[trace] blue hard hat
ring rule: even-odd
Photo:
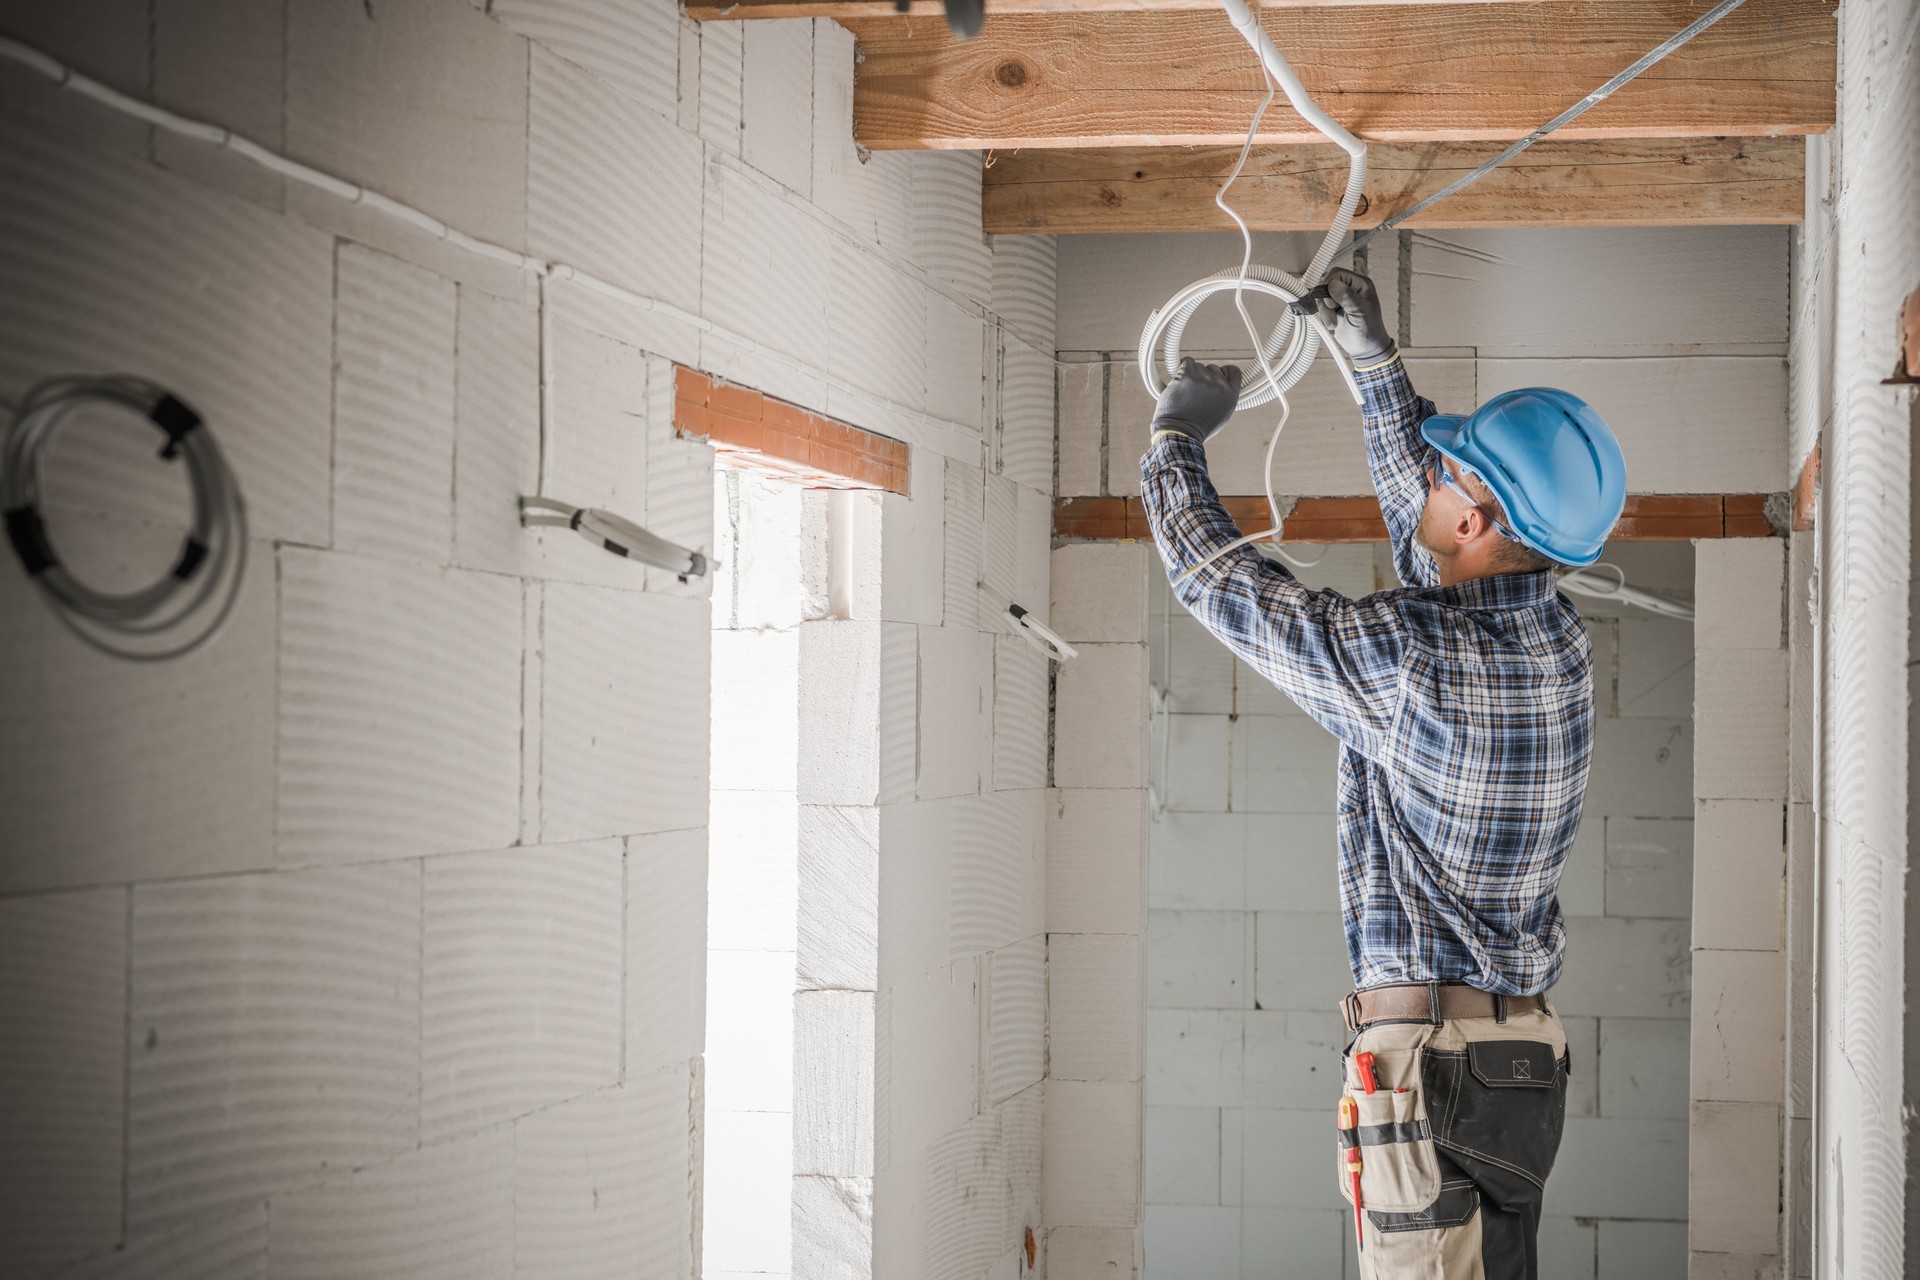
[[[1426,442],[1481,480],[1500,502],[1517,539],[1546,558],[1577,567],[1595,562],[1623,509],[1626,490],[1624,458],[1616,437],[1598,413],[1580,398],[1555,388],[1525,388],[1496,395],[1470,415],[1434,415],[1420,425]]]

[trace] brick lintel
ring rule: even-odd
[[[1766,514],[1767,494],[1654,495],[1630,496],[1612,538],[1616,541],[1686,541],[1696,539],[1771,537],[1778,533]],[[1294,500],[1283,521],[1283,535],[1288,541],[1310,543],[1349,543],[1386,541],[1387,534],[1375,497],[1303,497]],[[1150,538],[1143,502],[1138,496],[1063,497],[1055,501],[1054,533],[1056,537],[1101,540]],[[1221,498],[1228,513],[1245,532],[1265,527],[1270,520],[1264,496],[1235,496]]]
[[[910,476],[907,444],[827,417],[753,390],[715,380],[687,366],[675,366],[674,426],[681,435],[705,438],[713,445],[721,465],[732,464],[787,477],[807,487],[878,489],[906,495]]]

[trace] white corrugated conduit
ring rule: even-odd
[[[1661,616],[1691,622],[1695,617],[1695,606],[1628,585],[1624,571],[1618,566],[1604,561],[1592,565],[1556,574],[1556,586],[1561,590],[1590,598],[1615,600]],[[1610,571],[1613,576],[1610,581],[1601,571]]]
[[[1186,570],[1181,582],[1223,555],[1253,543],[1275,538],[1274,552],[1298,567],[1311,567],[1279,548],[1277,538],[1283,523],[1273,484],[1273,459],[1291,410],[1284,394],[1304,377],[1323,344],[1333,355],[1355,403],[1362,401],[1350,361],[1319,317],[1310,297],[1339,257],[1454,194],[1610,97],[1613,93],[1739,7],[1745,0],[1724,0],[1585,97],[1484,164],[1346,244],[1342,244],[1363,193],[1366,174],[1366,144],[1317,107],[1244,0],[1220,0],[1231,22],[1259,57],[1268,90],[1249,127],[1236,163],[1214,201],[1243,234],[1243,258],[1240,266],[1191,283],[1149,316],[1141,337],[1137,361],[1148,394],[1156,400],[1180,367],[1180,339],[1197,308],[1215,294],[1231,291],[1263,376],[1244,385],[1237,408],[1243,410],[1278,401],[1283,409],[1264,456],[1263,483],[1273,527],[1232,542]],[[1244,168],[1261,122],[1277,91],[1284,91],[1295,111],[1321,134],[1347,151],[1351,161],[1348,183],[1332,225],[1305,271],[1298,275],[1252,264],[1252,239],[1247,223],[1226,201],[1226,195]],[[1693,616],[1689,607],[1628,587],[1616,566],[1620,578],[1616,584],[1578,570],[1561,576],[1559,584],[1580,594],[1617,598],[1669,616]],[[1287,306],[1274,328],[1263,340],[1244,303],[1248,291],[1278,298]],[[1304,298],[1307,315],[1291,309]]]
[[[1270,439],[1263,467],[1263,485],[1272,523],[1268,529],[1238,538],[1187,569],[1182,581],[1219,558],[1252,543],[1276,538],[1275,553],[1293,561],[1276,543],[1283,522],[1273,485],[1273,456],[1291,411],[1285,393],[1302,379],[1323,346],[1330,350],[1356,404],[1362,400],[1350,361],[1311,301],[1303,314],[1293,309],[1322,282],[1339,253],[1365,188],[1366,144],[1317,107],[1244,0],[1221,0],[1229,19],[1259,58],[1268,91],[1250,124],[1237,161],[1214,201],[1235,223],[1243,237],[1243,258],[1239,266],[1189,284],[1149,317],[1141,336],[1137,363],[1149,395],[1156,399],[1179,370],[1181,339],[1192,316],[1208,298],[1230,291],[1260,367],[1261,378],[1244,382],[1237,408],[1243,410],[1279,401],[1282,414]],[[1349,179],[1334,220],[1306,270],[1299,275],[1252,263],[1253,244],[1247,222],[1228,204],[1225,196],[1246,165],[1261,122],[1277,91],[1284,91],[1295,112],[1350,155]],[[1263,339],[1246,307],[1247,291],[1276,298],[1284,304],[1273,330]]]
[[[565,525],[611,552],[652,563],[682,576],[707,573],[714,563],[699,552],[673,544],[612,513],[560,503],[547,494],[554,468],[553,368],[548,285],[553,280],[571,281],[613,300],[715,338],[742,351],[818,378],[819,372],[795,358],[662,300],[646,297],[561,263],[551,262],[470,235],[421,210],[272,151],[221,126],[185,117],[117,91],[21,41],[0,35],[0,58],[25,66],[70,91],[173,134],[227,150],[271,172],[389,216],[469,253],[534,273],[539,280],[541,355],[539,479],[536,494],[522,497],[520,521],[524,527]],[[1010,631],[1054,660],[1064,662],[1077,655],[1075,649],[1014,601],[1005,601],[996,610]],[[828,382],[899,417],[942,429],[953,428],[932,416],[830,378]]]
[[[1250,289],[1292,304],[1323,279],[1334,258],[1354,245],[1341,245],[1364,189],[1366,145],[1319,109],[1243,0],[1221,0],[1232,22],[1259,56],[1269,91],[1250,127],[1237,164],[1216,201],[1242,231],[1244,250],[1241,266],[1189,285],[1152,316],[1142,339],[1140,365],[1149,393],[1157,398],[1164,385],[1154,371],[1153,351],[1163,347],[1162,363],[1169,376],[1178,371],[1179,341],[1192,314],[1206,298],[1231,289],[1262,369],[1262,379],[1243,390],[1241,408],[1279,401],[1284,412],[1267,452],[1267,496],[1277,529],[1280,515],[1272,490],[1272,460],[1287,409],[1284,393],[1302,378],[1322,345],[1330,346],[1352,393],[1359,399],[1349,363],[1317,315],[1299,316],[1289,310],[1263,340],[1245,308],[1244,293]],[[742,351],[800,371],[816,373],[795,358],[664,301],[644,296],[561,263],[551,262],[472,236],[417,208],[289,158],[218,125],[185,117],[115,90],[19,40],[0,36],[0,56],[50,79],[60,87],[167,132],[228,151],[278,175],[386,215],[474,255],[534,273],[541,284],[542,359],[540,482],[523,520],[542,524],[554,449],[547,283],[556,279],[574,282],[610,299],[714,337]],[[1334,223],[1305,272],[1298,276],[1251,263],[1252,239],[1244,220],[1225,201],[1226,192],[1245,165],[1262,118],[1277,91],[1284,91],[1296,111],[1352,156],[1349,183]],[[1482,168],[1357,240],[1358,244],[1456,190],[1592,106],[1744,1],[1722,0],[1718,6],[1587,98]],[[1030,642],[1039,639],[1063,659],[1073,652],[1055,637],[1038,635],[1033,618],[1008,612],[1012,628]],[[906,419],[943,425],[926,414],[847,385],[844,389]],[[667,567],[692,563],[696,553],[674,546]],[[1272,535],[1271,530],[1242,540],[1239,545]]]

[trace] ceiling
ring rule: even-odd
[[[709,21],[828,16],[850,28],[860,49],[854,100],[855,139],[870,149],[985,149],[983,222],[989,233],[1214,230],[1231,225],[1213,202],[1266,90],[1257,59],[1214,0],[989,0],[985,30],[971,41],[954,37],[933,0],[913,0],[905,16],[888,0],[732,0],[724,6],[689,2],[687,15]],[[1763,224],[1799,222],[1804,207],[1804,134],[1824,132],[1834,123],[1836,7],[1827,0],[1750,0],[1561,131],[1407,225],[1431,227]],[[1319,1],[1265,5],[1260,20],[1318,105],[1372,145],[1362,230],[1407,207],[1563,111],[1707,10],[1711,0],[1345,4]],[[1279,98],[1269,110],[1233,204],[1260,229],[1323,229],[1331,219],[1345,181],[1347,162]]]

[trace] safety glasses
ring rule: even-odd
[[[1520,541],[1507,525],[1493,517],[1478,500],[1473,497],[1446,467],[1443,459],[1438,454],[1428,468],[1430,485],[1440,485],[1452,490],[1460,496],[1471,506],[1481,511],[1483,518],[1503,537],[1510,541]]]

